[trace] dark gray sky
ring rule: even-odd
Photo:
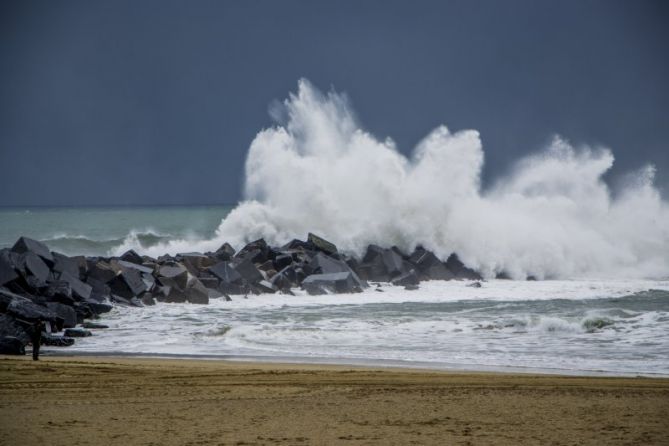
[[[258,130],[271,124],[267,105],[295,90],[298,78],[306,77],[320,88],[347,91],[364,126],[379,137],[391,136],[406,153],[432,128],[443,122],[451,129],[475,128],[481,132],[486,154],[486,180],[504,172],[513,160],[544,145],[555,132],[575,143],[603,144],[612,148],[617,159],[615,174],[653,162],[658,168],[658,182],[666,188],[669,175],[669,2],[657,1],[336,1],[6,1],[0,2],[0,205],[161,204],[235,203],[240,197],[246,149]]]

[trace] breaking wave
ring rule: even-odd
[[[477,130],[452,131],[440,125],[419,143],[408,158],[400,152],[391,138],[380,140],[359,126],[346,96],[335,92],[321,93],[306,80],[300,80],[297,92],[270,112],[278,125],[258,132],[250,147],[246,162],[245,199],[222,222],[213,240],[163,242],[145,250],[152,254],[197,250],[215,250],[224,240],[238,246],[261,237],[274,244],[282,244],[293,238],[304,238],[309,231],[323,235],[345,251],[361,254],[368,244],[395,245],[407,251],[421,244],[443,258],[456,251],[464,262],[489,277],[503,272],[514,278],[568,278],[584,276],[666,277],[669,273],[669,208],[653,184],[655,169],[651,165],[629,175],[626,185],[614,196],[602,177],[613,166],[614,158],[609,148],[575,147],[556,136],[546,149],[517,162],[512,172],[485,190],[480,183],[485,154]]]

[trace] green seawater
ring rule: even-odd
[[[121,246],[131,238],[135,238],[144,248],[175,239],[207,239],[212,238],[221,221],[234,206],[217,205],[219,206],[169,206],[137,207],[68,207],[0,208],[0,248],[11,247],[20,236],[26,236],[45,242],[51,250],[70,255],[106,255],[115,248]]]

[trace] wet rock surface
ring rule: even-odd
[[[464,265],[454,252],[443,262],[433,253],[419,246],[409,255],[396,247],[386,248],[371,244],[362,258],[355,258],[339,251],[335,245],[319,235],[309,233],[306,241],[294,240],[281,247],[272,247],[262,239],[252,241],[238,251],[225,242],[216,252],[164,255],[154,259],[131,250],[118,257],[96,257],[70,256],[51,251],[44,243],[23,236],[10,248],[0,249],[0,350],[6,354],[25,354],[25,346],[32,342],[35,326],[43,327],[42,344],[54,346],[67,346],[75,342],[74,338],[95,335],[94,330],[106,327],[91,321],[117,306],[142,307],[160,302],[175,303],[208,304],[211,299],[230,300],[239,295],[283,293],[292,295],[295,288],[301,288],[309,294],[357,293],[367,288],[369,282],[388,282],[409,290],[418,288],[423,280],[482,280],[480,274]]]

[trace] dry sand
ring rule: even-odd
[[[284,365],[214,361],[72,357],[44,358],[37,363],[25,358],[0,357],[0,445],[289,445],[405,445],[416,444],[452,445],[639,445],[646,444],[669,445],[669,379],[567,377],[481,373],[457,373],[336,366]]]

